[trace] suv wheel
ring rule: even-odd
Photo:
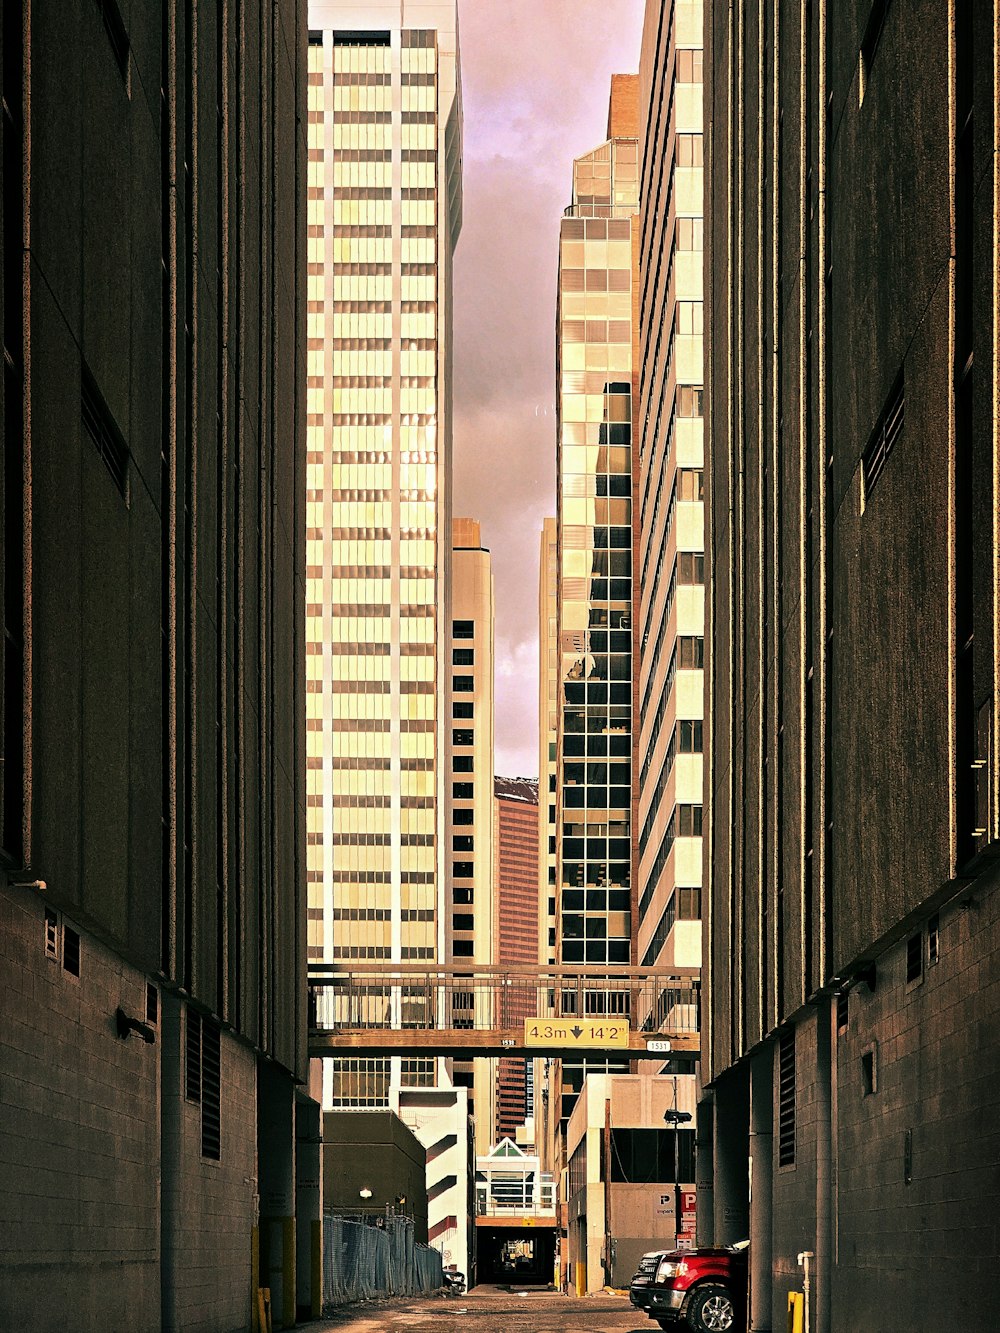
[[[735,1309],[731,1293],[723,1286],[706,1286],[695,1290],[685,1315],[686,1321],[694,1333],[728,1333],[735,1328]]]

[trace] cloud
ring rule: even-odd
[[[611,74],[637,70],[644,0],[459,0],[464,112],[464,221],[455,261],[455,514],[478,518],[493,555],[497,608],[496,766],[499,773],[528,776],[537,773],[537,630],[538,550],[543,517],[555,513],[555,309],[559,221],[570,194],[573,160],[604,141]]]

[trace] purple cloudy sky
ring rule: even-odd
[[[496,589],[496,772],[509,775],[537,775],[537,621],[538,545],[543,517],[555,513],[554,330],[559,218],[570,197],[572,160],[605,140],[610,74],[637,71],[644,0],[459,0],[464,112],[464,222],[455,260],[455,513],[481,520],[484,544],[492,550]]]

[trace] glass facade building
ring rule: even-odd
[[[572,203],[561,220],[557,325],[558,442],[557,447],[558,547],[559,551],[557,933],[559,961],[566,964],[625,965],[631,962],[632,554],[632,414],[634,250],[633,227],[638,205],[637,77],[614,76],[607,142],[574,162]],[[584,1077],[583,1063],[562,1066],[562,1120],[568,1117]],[[605,995],[594,995],[595,1004],[607,1003]]]
[[[432,962],[444,956],[445,924],[438,893],[446,878],[443,827],[449,664],[439,659],[448,645],[450,545],[451,260],[461,216],[461,121],[455,4],[345,4],[316,0],[310,7],[308,115],[307,746],[309,958],[334,962]],[[390,1082],[429,1083],[436,1077],[432,1061],[394,1060],[324,1064],[324,1104],[334,1106],[386,1106]],[[394,993],[392,1022],[406,1021],[406,997]]]

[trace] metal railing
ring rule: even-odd
[[[652,1034],[664,1030],[697,1034],[700,1018],[700,970],[680,967],[666,973],[631,967],[464,967],[427,964],[314,964],[309,965],[310,1027],[317,1031],[428,1030],[490,1030],[518,1028],[528,1018],[626,1018],[632,1029]]]
[[[550,1216],[556,1213],[555,1183],[551,1181],[534,1182],[526,1181],[524,1189],[505,1186],[501,1191],[495,1181],[492,1190],[481,1183],[477,1185],[476,1210],[478,1216]]]

